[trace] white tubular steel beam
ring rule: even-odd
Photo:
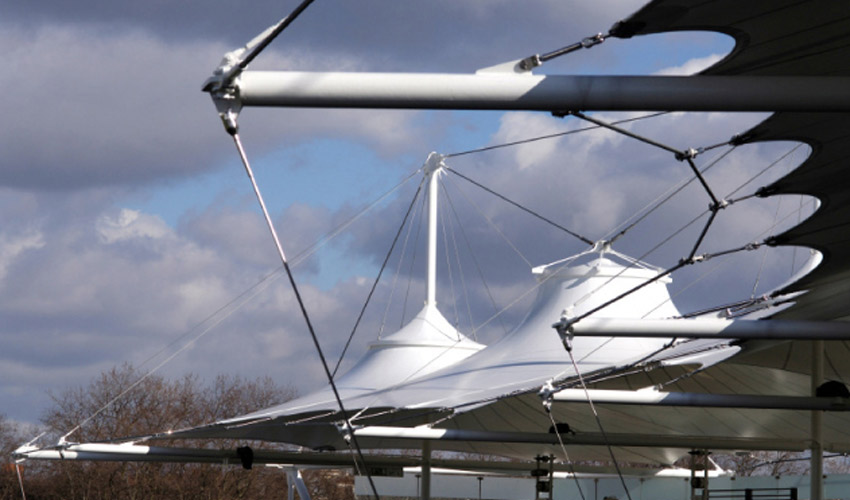
[[[850,340],[850,322],[827,322],[771,320],[678,319],[651,319],[633,320],[586,318],[570,326],[575,336],[602,337],[681,338],[704,338],[794,340]]]
[[[823,411],[850,411],[850,402],[848,398],[747,395],[690,393],[663,392],[652,390],[627,391],[623,390],[588,390],[590,398],[595,404],[612,404],[666,406],[708,407],[758,409],[816,410]],[[553,402],[587,402],[587,395],[582,389],[565,389],[553,394]]]
[[[466,74],[245,71],[237,83],[239,100],[243,106],[435,109],[525,110],[549,111],[592,110],[643,111],[850,111],[850,77],[723,76],[583,76],[494,73]]]
[[[228,462],[236,464],[240,464],[239,456],[234,451],[172,448],[156,447],[132,444],[81,443],[68,445],[61,448],[51,448],[39,449],[35,447],[21,447],[13,453],[13,457],[36,460],[75,460],[98,461],[131,461],[164,462],[217,463]]]
[[[803,451],[809,448],[809,440],[778,439],[772,438],[738,438],[707,436],[662,435],[580,433],[578,434],[560,434],[565,445],[616,446],[643,447],[660,447],[698,449],[774,450],[781,451]],[[441,441],[458,441],[541,444],[559,446],[558,437],[553,433],[544,433],[481,431],[457,429],[439,429],[423,427],[410,428],[404,427],[370,426],[354,430],[357,437],[368,438],[426,440]]]

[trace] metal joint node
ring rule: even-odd
[[[423,165],[423,171],[425,175],[430,175],[441,170],[446,167],[445,162],[445,155],[440,154],[435,152],[431,152]]]
[[[538,392],[538,396],[541,398],[543,405],[547,413],[551,413],[552,402],[553,404],[554,393],[557,392],[552,383],[552,380],[550,379],[542,386]]]
[[[704,152],[704,148],[690,148],[686,150],[675,154],[675,158],[679,161],[684,161],[689,159],[693,159],[700,154]]]
[[[560,320],[552,325],[556,330],[565,348],[568,352],[572,352],[572,341],[574,337],[574,330],[572,326],[576,321],[568,318],[565,314]]]
[[[239,97],[238,87],[232,86],[215,90],[210,93],[216,108],[224,126],[226,131],[231,135],[238,133],[238,117],[242,107],[241,101]]]
[[[354,426],[344,421],[342,421],[335,424],[339,433],[347,444],[352,442],[352,434],[354,430]]]
[[[680,259],[679,264],[683,266],[686,265],[690,265],[708,260],[706,253],[702,255],[698,255],[687,258]]]
[[[723,199],[724,200],[719,200],[715,203],[713,203],[709,204],[709,210],[712,212],[716,212],[726,208],[733,203],[727,200]]]

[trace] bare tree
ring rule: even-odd
[[[739,453],[732,455],[719,455],[713,458],[723,468],[735,471],[737,476],[762,476],[766,475],[775,476],[797,474],[805,474],[808,470],[807,455],[799,453],[775,451],[753,451],[744,453]]]
[[[11,452],[21,444],[22,440],[21,436],[16,425],[9,421],[5,415],[0,414],[0,458],[0,494],[0,498],[12,498],[19,494],[19,489],[15,462],[11,459]]]
[[[295,390],[288,386],[280,387],[267,377],[251,380],[236,376],[219,376],[208,387],[197,377],[190,374],[172,382],[158,376],[142,377],[131,365],[123,365],[103,373],[84,388],[80,387],[52,397],[55,404],[44,414],[43,423],[55,438],[73,430],[68,441],[101,441],[127,436],[135,436],[208,423],[217,419],[234,416],[283,402],[295,397]],[[60,462],[47,463],[42,470],[26,479],[39,493],[36,498],[89,499],[224,499],[259,498],[265,496],[280,497],[287,488],[285,474],[273,469],[255,468],[249,471],[239,467],[202,464],[174,464],[106,462]],[[199,446],[224,447],[221,443],[192,443]]]

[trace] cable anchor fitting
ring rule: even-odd
[[[576,321],[573,319],[569,319],[567,315],[567,311],[564,311],[560,320],[552,325],[552,326],[557,332],[566,351],[571,353],[572,349],[572,342],[574,338],[574,332],[573,325]]]
[[[584,38],[579,42],[575,43],[545,54],[535,54],[520,60],[517,64],[518,69],[525,72],[529,71],[541,65],[545,62],[560,56],[582,49],[588,49],[603,42],[610,34],[597,33],[597,34]]]
[[[352,435],[355,429],[356,428],[349,423],[351,422],[342,421],[338,421],[335,425],[339,433],[342,437],[346,444],[351,444],[353,437]]]
[[[541,398],[542,404],[547,413],[551,413],[551,409],[554,397],[554,395],[557,391],[552,382],[553,382],[552,378],[543,384],[537,394]]]

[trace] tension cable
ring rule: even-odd
[[[637,134],[612,124],[588,116],[581,112],[575,111],[571,111],[566,113],[556,112],[552,114],[556,116],[565,116],[569,114],[632,138],[667,151],[673,153],[678,161],[687,161],[696,178],[699,180],[712,202],[712,207],[721,205],[722,202],[718,200],[699,170],[693,161],[696,156],[706,151],[706,148],[693,148],[683,151]],[[708,147],[711,149],[730,143],[729,142]]]
[[[561,230],[587,244],[592,246],[595,243],[590,239],[568,229],[553,221],[530,209],[485,186],[470,178],[447,166],[446,165],[445,170],[454,174],[489,193],[541,220]]]
[[[285,270],[300,310],[309,332],[341,412],[347,432],[355,448],[360,461],[365,466],[366,462],[348,417],[347,412],[342,401],[315,331],[303,300],[268,211],[241,142],[237,127],[225,128],[232,137],[259,204]],[[367,471],[367,476],[375,497],[380,498],[371,476]]]
[[[564,346],[568,354],[575,372],[578,377],[581,386],[585,394],[586,399],[597,423],[597,424],[617,473],[628,499],[631,500],[631,496],[618,462],[615,456],[607,434],[590,395],[583,376],[577,364],[573,354],[571,344],[565,341]],[[559,334],[562,332],[558,329]]]
[[[677,186],[673,186],[666,192],[645,206],[639,213],[644,212],[639,216],[636,215],[621,223],[618,227],[624,227],[611,237],[607,238],[610,244],[612,244],[640,223],[692,183],[695,179],[691,177]],[[703,174],[716,165],[733,151],[736,147],[732,147],[724,152],[701,170]],[[741,200],[729,200],[730,204]]]
[[[495,312],[499,310],[488,283],[484,276],[475,253],[472,249],[469,238],[465,231],[451,197],[446,196],[449,206],[456,221],[458,222],[458,226],[467,248],[469,250],[469,254],[483,285]],[[470,302],[465,284],[464,285],[464,291],[466,295],[466,299],[470,323],[470,327],[472,330],[473,339],[477,342],[477,329],[474,324],[472,317]],[[500,316],[500,323],[505,334],[507,334],[507,328]]]
[[[463,190],[459,189],[458,190],[465,199],[490,226],[492,230],[500,236],[505,242],[530,269],[534,267],[530,260],[528,259],[504,233],[492,219],[482,210],[480,206],[473,201]],[[448,170],[448,166],[443,168]]]
[[[566,131],[523,139],[464,151],[454,153],[446,154],[444,158],[449,158],[484,152],[509,147],[513,147],[539,141],[558,138],[565,136],[587,131],[598,129],[600,126],[595,125]],[[667,111],[663,111],[615,121],[612,124],[622,124],[660,116],[670,113]]]
[[[357,318],[348,339],[331,375],[334,378],[340,366],[363,317],[366,309],[371,299],[397,243],[421,191],[422,186],[424,182],[424,177],[418,187],[399,227],[370,290]]]

